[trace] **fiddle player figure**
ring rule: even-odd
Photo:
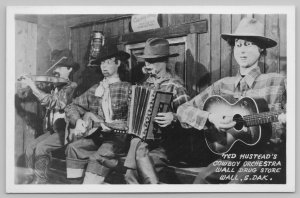
[[[193,127],[201,132],[207,126],[212,125],[219,131],[225,131],[234,127],[236,123],[231,116],[225,116],[227,112],[213,113],[203,110],[206,99],[214,94],[226,98],[231,98],[236,101],[243,97],[248,97],[260,99],[264,99],[266,102],[270,111],[281,112],[279,118],[279,122],[272,123],[272,133],[270,138],[265,142],[260,142],[256,145],[251,147],[243,147],[230,152],[234,153],[238,156],[243,153],[254,154],[273,154],[277,157],[276,161],[284,162],[285,158],[285,122],[286,96],[286,78],[280,74],[274,73],[270,73],[262,74],[258,65],[259,58],[266,55],[266,49],[276,46],[277,42],[270,38],[264,37],[264,25],[257,20],[249,17],[244,17],[240,22],[237,28],[233,34],[221,34],[222,39],[226,40],[233,49],[234,57],[239,66],[239,70],[236,76],[223,78],[213,84],[190,101],[180,106],[177,111],[178,118],[183,127]],[[223,180],[221,175],[225,173],[220,172],[221,165],[217,165],[213,162],[203,169],[195,179],[194,183],[206,184],[211,183],[213,184],[222,183],[280,183],[285,181],[284,170],[279,173],[274,174],[272,179],[267,181],[249,180],[254,174],[258,174],[262,167],[258,165],[254,166],[249,166],[240,162],[240,166],[234,168],[234,172],[229,174],[232,178]],[[217,161],[223,164],[231,160],[222,158]],[[256,173],[244,171],[256,168]]]
[[[104,78],[81,95],[75,98],[71,104],[65,110],[67,119],[70,126],[74,127],[73,133],[70,134],[68,139],[70,142],[66,149],[67,177],[72,183],[81,183],[83,177],[83,184],[103,184],[105,179],[112,169],[118,166],[120,156],[124,155],[129,146],[129,142],[128,135],[112,130],[125,130],[127,126],[128,102],[131,88],[131,84],[126,81],[128,71],[127,66],[127,61],[130,56],[128,53],[118,50],[116,45],[106,43],[101,50],[99,57],[96,63],[99,64]],[[76,137],[81,138],[76,141]]]
[[[51,55],[54,67],[50,68],[55,76],[66,80],[67,84],[59,89],[57,87],[48,94],[38,88],[33,80],[26,76],[21,76],[21,82],[30,87],[30,88],[42,106],[46,107],[47,112],[45,117],[47,125],[46,131],[27,146],[25,150],[25,155],[27,167],[31,169],[32,174],[26,179],[25,183],[38,184],[48,184],[48,177],[47,175],[51,157],[50,152],[64,146],[65,130],[66,125],[65,118],[64,109],[72,100],[73,93],[78,84],[69,80],[71,74],[79,69],[79,65],[73,59],[71,52],[67,49],[64,50],[54,50]]]
[[[130,184],[146,183],[147,184],[156,184],[160,182],[157,175],[166,165],[168,163],[176,158],[176,150],[178,150],[178,140],[181,140],[176,132],[179,125],[177,125],[177,117],[175,113],[178,106],[188,101],[189,97],[187,94],[182,81],[179,77],[171,74],[168,70],[167,66],[169,58],[178,56],[178,54],[170,54],[169,49],[169,43],[166,39],[160,38],[149,38],[146,42],[144,50],[144,54],[139,57],[145,60],[145,65],[144,70],[149,76],[142,84],[143,86],[165,92],[171,92],[173,96],[170,108],[170,112],[162,113],[164,112],[158,113],[154,120],[158,125],[162,132],[158,134],[154,141],[149,140],[143,141],[136,137],[131,140],[131,144],[124,165],[127,169],[125,176],[126,182]]]

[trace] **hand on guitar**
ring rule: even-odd
[[[235,126],[236,122],[232,120],[232,117],[230,116],[224,116],[220,114],[210,113],[208,117],[208,121],[213,124],[214,124],[215,128],[221,131],[225,131]]]
[[[171,124],[174,119],[174,114],[172,112],[168,112],[166,113],[158,113],[156,117],[155,118],[155,122],[161,127],[165,127]]]

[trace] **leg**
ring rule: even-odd
[[[25,156],[27,169],[28,167],[30,171],[30,173],[24,182],[24,184],[28,184],[32,182],[34,179],[35,160],[35,151],[37,146],[40,142],[44,140],[51,135],[50,132],[46,132],[46,133],[40,136],[34,140],[29,144],[27,146],[25,150]]]
[[[125,161],[124,166],[127,167],[127,170],[125,175],[124,178],[127,184],[137,184],[141,183],[139,181],[137,169],[136,162],[136,151],[141,142],[142,141],[138,138],[133,138],[130,143],[130,147]]]
[[[35,159],[36,157],[35,164],[35,169],[34,173],[37,179],[33,182],[37,184],[40,183],[47,183],[48,179],[47,172],[48,174],[48,170],[50,163],[50,159],[51,157],[50,152],[57,149],[62,147],[64,145],[62,141],[61,140],[61,135],[57,133],[54,133],[42,141],[37,144],[35,152]]]
[[[99,184],[104,183],[104,178],[108,175],[112,168],[115,168],[118,164],[118,159],[116,159],[116,153],[118,149],[118,146],[114,144],[109,142],[106,142],[101,145],[97,151],[89,157],[89,161],[86,172],[85,176],[84,181],[83,183],[88,184]]]
[[[138,173],[141,178],[143,183],[146,184],[158,184],[159,182],[156,172],[154,168],[154,163],[149,154],[148,144],[144,142],[142,142],[138,148],[136,152],[136,157],[137,169]]]
[[[28,168],[34,169],[34,153],[36,148],[39,143],[47,138],[47,137],[51,135],[50,132],[46,132],[46,133],[40,136],[30,143],[30,145],[29,143],[25,149],[25,153],[26,163]]]
[[[79,178],[83,177],[84,173],[84,171],[88,162],[89,156],[93,154],[96,150],[97,151],[98,147],[94,142],[92,139],[87,139],[83,138],[68,145],[66,149],[66,158],[67,174],[67,178],[70,179],[75,178]]]

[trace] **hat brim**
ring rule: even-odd
[[[144,55],[146,54],[142,55],[135,55],[139,58],[146,59],[153,59],[167,57],[175,57],[180,55],[177,53],[173,53],[175,54],[163,55]]]
[[[73,68],[74,73],[75,72],[79,70],[80,66],[78,63],[75,62],[71,64],[59,64],[53,67],[50,71],[52,71],[59,67],[69,67]]]
[[[119,52],[111,54],[109,55],[100,57],[97,62],[99,63],[104,60],[109,59],[113,57],[117,57],[121,59],[122,60],[126,60],[130,58],[130,54],[126,53],[128,52],[121,51],[117,51]]]
[[[244,38],[256,41],[258,45],[262,46],[266,48],[270,48],[276,46],[277,44],[277,42],[272,39],[262,36],[255,35],[251,35],[233,34],[221,34],[221,38],[222,38],[227,41],[230,45],[234,45],[234,39],[239,38]]]

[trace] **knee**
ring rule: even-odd
[[[65,154],[66,156],[70,156],[70,154],[74,152],[76,149],[75,150],[76,146],[76,142],[72,142],[74,143],[71,143],[67,146],[65,150]]]
[[[98,150],[97,152],[99,156],[109,158],[114,158],[115,156],[114,149],[114,145],[110,144],[102,144]]]

